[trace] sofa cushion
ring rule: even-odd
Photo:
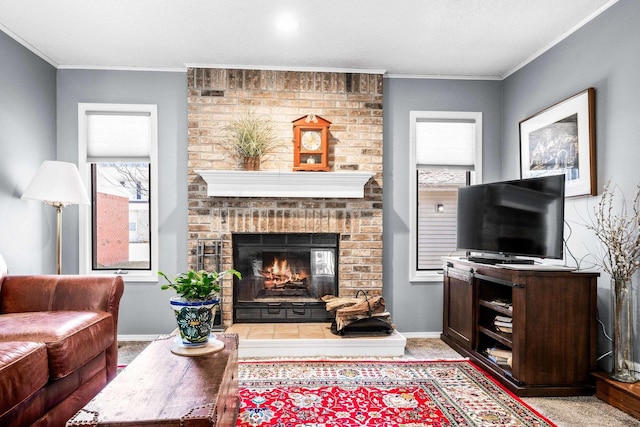
[[[0,341],[24,341],[45,342],[47,349],[49,374],[52,379],[63,378],[110,346],[114,341],[115,334],[113,318],[110,313],[104,312],[78,311],[49,311],[43,312],[9,313],[0,315]]]
[[[0,342],[0,417],[34,394],[48,382],[49,376],[48,372],[47,351],[45,344],[33,342]]]

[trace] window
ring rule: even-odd
[[[80,271],[84,274],[126,274],[127,281],[157,281],[158,240],[157,165],[157,107],[153,105],[105,104],[79,104],[79,169],[91,196],[91,206],[80,209]]]
[[[447,112],[411,111],[410,116],[410,158],[412,175],[410,185],[410,245],[411,281],[441,281],[442,257],[461,254],[456,248],[457,188],[476,183],[481,181],[482,125],[482,112]]]

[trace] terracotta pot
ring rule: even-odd
[[[260,170],[260,165],[261,161],[260,157],[244,157],[243,162],[243,166],[245,170],[252,171],[256,171]]]

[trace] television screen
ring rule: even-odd
[[[563,259],[564,207],[565,175],[555,175],[542,177],[475,185],[460,188],[458,192],[457,245],[461,250],[505,257],[522,256],[537,258]]]

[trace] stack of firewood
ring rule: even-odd
[[[331,312],[335,315],[337,330],[340,331],[349,325],[362,319],[375,318],[379,319],[392,325],[390,312],[386,311],[384,298],[380,296],[366,296],[366,295],[355,297],[336,297],[332,295],[328,295],[322,298],[325,302],[327,311]]]

